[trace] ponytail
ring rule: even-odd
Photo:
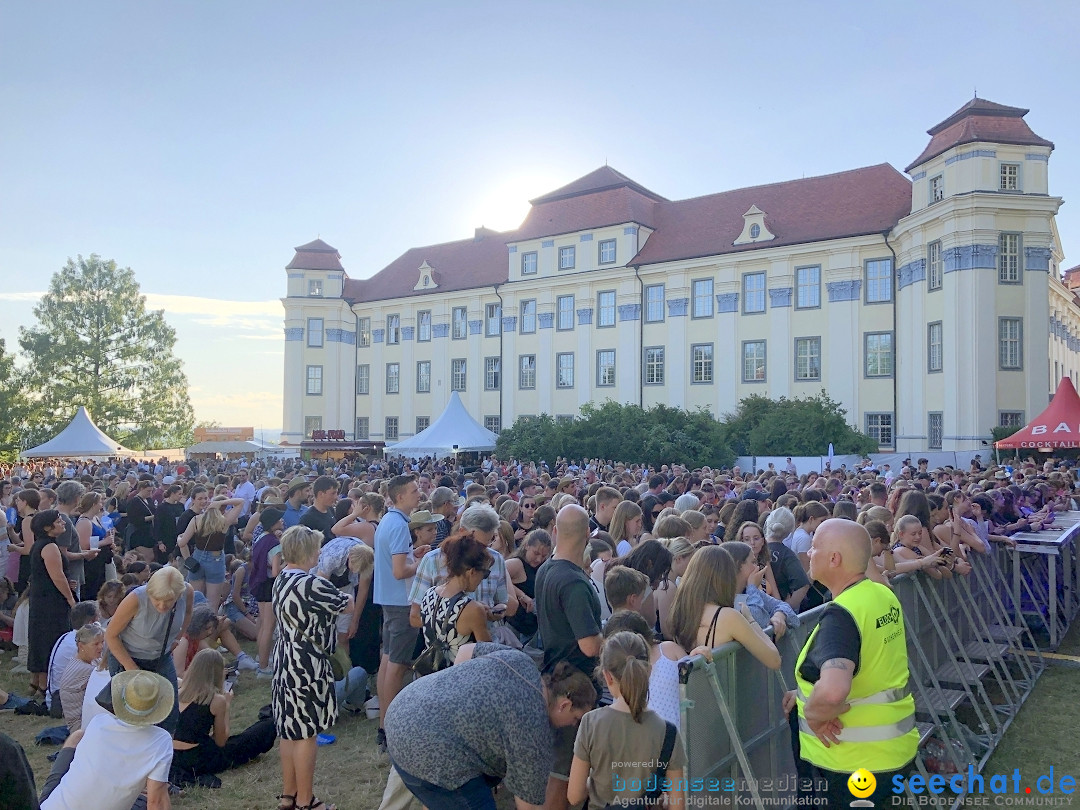
[[[600,668],[604,671],[610,673],[618,684],[620,693],[627,706],[635,723],[640,723],[643,713],[648,707],[650,670],[649,651],[644,639],[636,633],[625,631],[616,633],[605,641],[601,657]]]

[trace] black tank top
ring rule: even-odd
[[[214,719],[209,704],[190,703],[180,714],[174,737],[176,741],[200,745],[210,741],[214,723]]]

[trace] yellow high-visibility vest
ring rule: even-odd
[[[862,767],[876,773],[899,769],[915,758],[919,736],[915,724],[914,700],[908,687],[909,669],[904,618],[898,600],[888,587],[865,579],[845,589],[833,601],[851,615],[860,633],[860,661],[858,673],[854,676],[848,700],[851,708],[839,717],[843,727],[840,744],[827,747],[810,731],[805,719],[804,708],[813,686],[801,676],[802,664],[815,639],[819,628],[814,629],[799,655],[795,668],[802,758],[821,768],[836,772],[852,772]]]

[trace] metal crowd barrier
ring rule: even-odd
[[[1021,538],[1015,551],[996,547],[990,554],[971,554],[972,574],[938,581],[915,573],[894,578],[892,585],[904,612],[920,748],[915,767],[921,774],[980,771],[1032,690],[1045,665],[1029,617],[1043,617],[1055,646],[1078,609],[1079,586],[1075,539],[1080,532],[1080,513],[1069,513],[1068,529],[1060,537],[1036,543]],[[801,615],[801,627],[789,630],[777,645],[783,659],[779,672],[769,672],[737,642],[716,649],[712,664],[697,656],[680,664],[682,724],[690,802],[697,805],[781,807],[792,803],[800,790],[789,725],[781,707],[783,692],[794,687],[794,665],[802,646],[819,620],[825,605]]]

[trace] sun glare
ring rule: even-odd
[[[478,191],[465,213],[468,218],[468,227],[473,228],[482,226],[499,231],[513,230],[521,225],[530,209],[529,200],[560,187],[573,179],[552,171],[537,170],[532,172],[494,179],[487,187]]]

